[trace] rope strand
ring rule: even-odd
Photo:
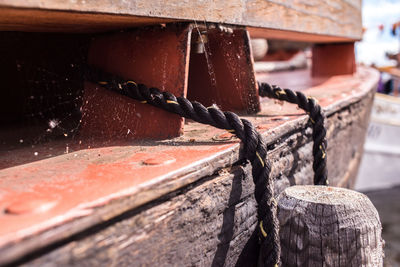
[[[255,187],[255,198],[258,205],[258,231],[260,243],[260,251],[258,261],[258,266],[280,266],[280,252],[279,223],[277,217],[277,203],[274,197],[274,188],[272,179],[270,175],[271,168],[270,163],[267,159],[267,145],[250,121],[238,117],[235,113],[227,111],[224,112],[215,107],[204,107],[201,103],[189,100],[183,97],[178,97],[168,92],[162,92],[156,88],[149,88],[142,84],[138,84],[133,81],[123,79],[117,76],[105,73],[97,69],[89,68],[85,76],[87,80],[108,89],[140,101],[193,120],[200,123],[211,125],[217,128],[228,130],[236,135],[243,143],[244,157],[251,162],[253,180]],[[314,180],[316,184],[327,184],[326,165],[326,132],[324,126],[324,116],[320,107],[313,98],[307,98],[304,94],[264,83],[259,83],[260,95],[294,103],[307,112],[313,125],[313,138],[314,142],[313,151],[314,161],[313,168],[315,173]]]
[[[319,185],[328,185],[326,162],[327,162],[326,153],[327,143],[326,136],[326,132],[324,124],[325,117],[323,113],[322,109],[315,99],[311,97],[307,97],[302,93],[297,91],[293,91],[289,89],[283,89],[275,85],[270,85],[266,83],[259,83],[259,92],[260,96],[264,96],[296,104],[301,108],[306,111],[312,124],[313,130],[313,154],[314,160],[313,164],[314,176],[314,184]]]

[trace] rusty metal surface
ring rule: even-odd
[[[75,219],[89,217],[96,207],[111,206],[117,201],[130,198],[123,207],[98,217],[82,222],[72,230],[71,234],[138,206],[191,183],[237,161],[239,154],[239,144],[237,139],[233,138],[225,132],[211,127],[189,122],[185,127],[184,136],[161,142],[141,142],[72,151],[67,154],[49,159],[4,169],[0,171],[0,209],[4,211],[0,216],[0,250],[4,262],[19,254],[8,254],[6,250],[13,249],[9,244],[24,240]],[[358,101],[372,90],[379,78],[376,71],[360,68],[355,75],[333,77],[314,87],[307,89],[306,94],[316,97],[329,115],[342,108]],[[304,127],[308,118],[293,105],[276,103],[270,100],[263,100],[262,111],[256,115],[245,117],[253,122],[266,138],[267,142],[271,142],[283,135],[292,127]],[[310,83],[309,75],[293,72],[291,77],[301,84]],[[22,150],[15,150],[7,154],[0,155],[0,161],[6,160],[11,154],[17,159],[26,153]],[[259,78],[285,86],[285,79],[277,78],[271,74]],[[43,246],[60,238],[60,234],[53,234],[48,235],[39,246]],[[35,242],[29,245],[32,249],[39,245]]]
[[[153,27],[143,28],[122,33],[110,34],[97,37],[92,41],[89,51],[88,63],[104,70],[127,78],[136,77],[135,83],[142,83],[159,88],[163,90],[168,90],[178,96],[185,96],[187,88],[187,71],[189,58],[191,27],[187,23],[176,26],[166,27]],[[83,97],[81,137],[104,139],[158,139],[175,137],[182,133],[183,119],[151,106],[142,104],[137,101],[109,92],[90,83],[86,83]]]
[[[214,104],[225,110],[242,111],[249,113],[254,113],[259,111],[258,88],[255,79],[255,74],[253,68],[253,61],[250,49],[248,31],[244,28],[226,28],[226,32],[216,29],[208,29],[202,33],[201,27],[198,32],[194,29],[192,43],[204,46],[204,50],[201,54],[193,48],[190,55],[188,99],[198,101],[207,106]]]

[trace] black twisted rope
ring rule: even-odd
[[[162,92],[156,88],[149,88],[142,84],[137,84],[133,81],[125,80],[117,76],[102,72],[96,69],[90,68],[85,76],[87,80],[100,85],[105,88],[122,94],[137,100],[163,109],[189,119],[218,128],[227,130],[233,133],[243,142],[245,158],[249,160],[252,166],[252,171],[253,181],[255,185],[255,196],[258,206],[258,230],[260,241],[260,252],[258,262],[258,266],[276,266],[280,265],[280,254],[279,223],[276,216],[277,210],[277,203],[274,197],[274,189],[272,180],[269,175],[271,170],[270,163],[266,160],[267,152],[267,146],[262,137],[256,130],[252,123],[245,119],[241,119],[234,113],[227,111],[224,112],[215,107],[210,107],[206,108],[202,104],[195,101],[192,102],[183,97],[177,97],[171,93],[167,92]],[[260,95],[272,97],[298,104],[302,108],[310,113],[310,119],[314,124],[314,132],[318,129],[315,125],[323,125],[323,115],[321,109],[315,101],[307,98],[301,93],[294,93],[286,88],[284,91],[287,97],[280,97],[278,91],[281,90],[266,84],[260,84]],[[326,165],[325,149],[326,147],[325,132],[313,136],[314,140],[317,140],[321,146],[320,151],[323,155],[314,152],[314,156],[321,156],[324,164],[315,164],[314,169],[325,175],[318,180],[326,180],[326,171],[322,170]]]
[[[314,159],[313,163],[314,177],[314,184],[319,185],[328,185],[326,162],[327,162],[326,153],[327,143],[324,122],[325,117],[323,113],[322,109],[315,99],[311,97],[307,97],[302,93],[297,91],[293,91],[289,89],[283,89],[275,85],[270,85],[266,83],[259,83],[259,92],[260,96],[272,98],[289,102],[297,105],[302,109],[306,111],[312,124],[313,130],[313,155]]]

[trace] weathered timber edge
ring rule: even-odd
[[[210,222],[196,222],[198,215],[192,210],[197,205],[201,209],[209,210],[210,203],[220,202],[220,198],[236,193],[228,189],[235,172],[229,169],[239,159],[239,143],[206,160],[179,170],[154,181],[142,185],[134,190],[123,192],[117,198],[108,203],[103,199],[96,203],[87,203],[84,209],[92,209],[91,214],[42,231],[36,235],[6,243],[0,248],[1,264],[9,263],[22,258],[27,255],[42,256],[35,261],[40,265],[46,259],[65,265],[77,261],[88,260],[93,251],[85,250],[73,255],[76,246],[89,246],[90,241],[104,235],[103,231],[109,232],[110,243],[127,242],[126,237],[136,241],[135,236],[119,230],[119,223],[126,222],[132,227],[139,225],[135,231],[141,231],[145,229],[152,229],[151,221],[156,224],[159,237],[168,240],[167,232],[173,238],[180,235],[189,236],[192,230],[197,239],[199,236],[194,226],[208,223],[215,224],[218,229],[224,228],[223,223],[224,219],[214,217],[223,214],[226,203],[221,205],[222,212],[210,211]],[[378,75],[374,70],[362,69],[362,73],[367,77],[360,90],[349,93],[346,97],[342,96],[325,107],[328,118],[328,167],[331,184],[349,187],[353,184],[362,152],[363,142],[374,92]],[[307,116],[301,116],[272,128],[263,133],[271,149],[269,156],[273,164],[273,176],[277,179],[276,192],[280,192],[289,185],[298,184],[310,184],[312,180],[311,128],[303,129],[307,124]],[[236,212],[245,218],[247,223],[234,221],[235,233],[241,236],[237,248],[228,249],[227,259],[232,263],[237,260],[243,244],[249,237],[256,221],[254,201],[252,197],[253,188],[251,179],[242,177],[250,189],[246,196],[241,197],[235,203],[240,206],[246,206],[245,210]],[[175,213],[174,208],[167,212],[172,224],[180,224],[179,220],[185,216],[190,223],[185,223],[190,229],[171,231],[162,214],[154,211],[165,205],[172,206],[177,197],[185,199],[189,191],[194,193],[194,197],[204,205],[193,204],[191,208],[181,208],[185,215]],[[216,188],[218,196],[210,196],[211,200],[204,202],[203,198],[207,195],[208,182],[220,181],[228,187]],[[219,237],[224,238],[225,232],[218,236],[214,230],[208,232],[210,242],[208,250],[212,252]],[[165,255],[171,255],[166,249],[176,249],[166,244],[159,253],[153,248],[154,255],[160,255],[160,259],[154,259],[154,263],[160,263]],[[128,242],[129,251],[137,251],[146,245],[136,242]],[[148,220],[150,226],[145,227],[146,223],[136,224],[137,220],[146,220],[143,214],[161,215]],[[274,106],[270,100],[264,104],[262,115],[270,113]],[[238,173],[249,172],[250,165],[234,167],[240,169]],[[150,238],[143,238],[149,242],[147,246],[152,248],[157,242]],[[186,243],[180,239],[179,243],[183,243],[182,248],[188,248],[193,241]],[[316,95],[318,90],[312,89],[305,93]],[[223,176],[218,174],[222,168],[228,168]],[[177,253],[179,259],[197,259],[180,255]],[[211,261],[212,255],[198,261]],[[99,251],[105,252],[107,248],[98,247]],[[165,142],[172,145],[178,140]],[[190,127],[200,127],[193,123]],[[136,250],[130,245],[137,245]],[[249,118],[258,120],[257,116]],[[137,238],[141,240],[142,232]],[[80,242],[72,242],[79,238]],[[65,253],[62,258],[59,253]],[[199,257],[203,255],[196,252]],[[86,244],[83,240],[88,240]]]
[[[342,41],[357,40],[362,37],[361,14],[361,0],[335,0],[331,2],[320,1],[313,3],[294,3],[290,1],[231,0],[228,5],[226,1],[183,1],[173,0],[168,2],[157,0],[151,1],[145,0],[119,1],[96,0],[74,1],[2,0],[0,4],[0,30],[46,31],[100,31],[161,23],[165,23],[169,21],[187,21],[212,22],[273,29],[273,30],[315,34],[323,36],[338,37],[337,39]]]

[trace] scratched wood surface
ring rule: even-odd
[[[362,34],[361,17],[361,0],[304,1],[246,0],[237,0],[225,1],[221,0],[189,1],[172,0],[167,2],[160,0],[133,0],[129,1],[119,0],[114,1],[106,0],[90,0],[82,1],[68,0],[64,1],[54,0],[43,1],[39,0],[0,0],[0,30],[47,31],[100,31],[123,28],[141,25],[164,23],[170,21],[202,21],[241,25],[278,30],[269,32],[269,36],[277,35],[287,37],[281,32],[290,31],[294,34],[301,33],[321,35],[328,38],[337,37],[337,41],[360,39]]]
[[[138,266],[220,266],[224,263],[228,266],[251,262],[253,249],[257,242],[252,236],[256,222],[255,201],[253,197],[254,189],[250,173],[252,168],[247,164],[242,165],[237,163],[239,147],[211,164],[215,166],[226,166],[210,171],[206,170],[188,173],[193,182],[180,188],[168,183],[148,191],[143,190],[132,196],[116,200],[100,207],[94,208],[91,214],[54,227],[50,230],[0,248],[0,255],[14,263],[21,263],[30,266],[100,266],[130,266],[134,263]],[[331,184],[344,187],[351,187],[354,182],[363,148],[363,142],[373,95],[371,83],[364,93],[346,100],[333,102],[327,109],[328,149],[328,167]],[[264,134],[271,150],[269,157],[273,166],[272,176],[276,179],[276,194],[282,192],[284,188],[296,184],[311,184],[313,179],[311,128],[305,128],[307,119],[303,117],[295,121],[281,124]],[[192,129],[203,127],[196,123],[189,123],[186,128],[186,133],[182,140],[200,136]],[[278,110],[280,106],[268,100],[263,106],[264,114],[272,114]],[[284,112],[288,115],[296,110],[289,105],[285,105]],[[138,204],[142,199],[154,199],[145,205]]]

